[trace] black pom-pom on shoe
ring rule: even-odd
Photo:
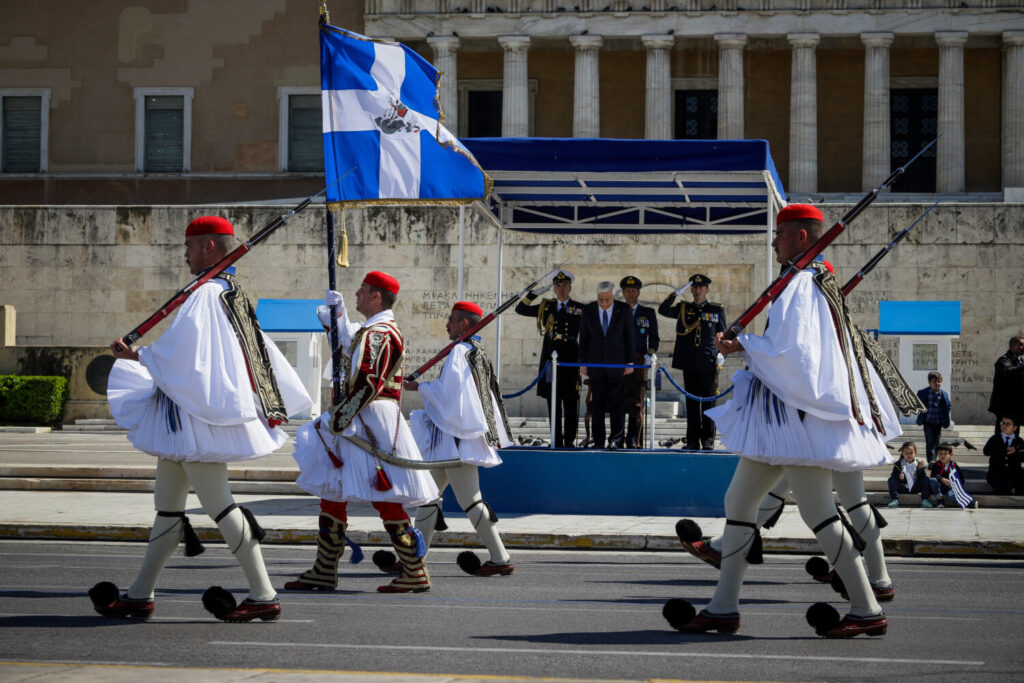
[[[839,625],[841,618],[837,610],[827,603],[819,602],[810,606],[807,611],[806,616],[807,623],[819,633],[825,632],[834,629]]]
[[[216,618],[221,619],[236,609],[237,605],[235,598],[231,593],[220,586],[212,586],[205,591],[202,597],[202,603],[205,609],[215,616]]]
[[[95,585],[88,591],[88,595],[94,606],[98,608],[107,606],[120,598],[120,592],[117,586],[111,582],[107,581],[103,581]]]
[[[830,571],[828,562],[823,558],[819,556],[815,556],[808,559],[805,565],[805,569],[809,575],[819,582],[828,582],[828,575]]]
[[[677,522],[675,527],[677,535],[682,543],[694,543],[702,539],[702,531],[699,525],[691,519],[682,519]]]
[[[674,598],[666,602],[663,607],[662,614],[671,627],[678,629],[693,620],[696,615],[696,609],[691,603],[684,599]]]
[[[372,561],[377,568],[386,573],[394,573],[395,566],[400,564],[396,555],[391,551],[380,549],[375,551],[372,557]]]
[[[456,561],[459,567],[468,574],[473,575],[482,567],[480,559],[472,551],[463,551],[457,556]]]

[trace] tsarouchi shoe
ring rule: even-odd
[[[281,606],[278,600],[264,601],[256,601],[247,598],[233,610],[226,614],[218,617],[221,621],[232,622],[246,622],[258,619],[265,621],[277,620],[281,615]]]
[[[828,638],[850,638],[862,634],[870,636],[884,636],[887,632],[887,618],[883,615],[864,617],[857,617],[850,615],[845,616],[837,625],[829,629],[816,630],[818,635]]]

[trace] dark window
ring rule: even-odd
[[[717,139],[717,90],[676,90],[674,94],[675,99],[674,128],[674,139]]]
[[[502,90],[470,90],[466,92],[467,100],[467,137],[500,137],[502,133]]]
[[[145,96],[145,107],[144,172],[183,172],[184,109],[184,97],[179,95],[172,96]]]
[[[40,161],[41,155],[41,114],[42,98],[38,96],[5,96],[2,102],[3,117],[2,122],[2,173],[37,173],[41,171]]]
[[[321,96],[317,95],[290,95],[288,105],[288,150],[287,171],[296,171],[320,172],[324,171]]]
[[[935,138],[937,133],[937,116],[938,94],[935,88],[919,89],[894,89],[890,91],[891,164],[893,169],[899,168],[920,151],[922,147]],[[933,146],[895,181],[890,189],[894,192],[934,192],[936,187],[936,148]]]

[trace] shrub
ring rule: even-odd
[[[42,425],[59,425],[63,415],[68,393],[68,379],[57,376],[28,376],[0,375],[0,423],[12,423]]]

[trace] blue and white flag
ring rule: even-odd
[[[378,41],[323,23],[320,30],[324,160],[327,185],[354,168],[354,171],[328,190],[327,202],[366,204],[456,204],[485,199],[491,183],[470,152],[441,124],[437,86],[439,75],[436,69],[418,54],[400,43]]]

